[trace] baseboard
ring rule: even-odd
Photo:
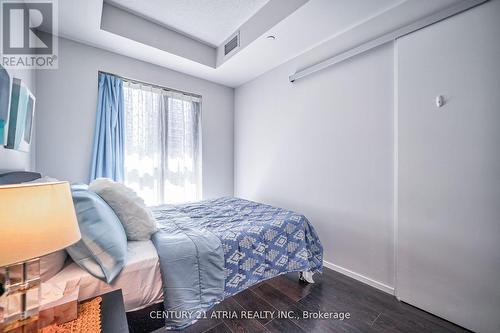
[[[352,271],[324,260],[323,263],[324,266],[335,271],[364,283],[380,290],[394,296],[395,292],[394,288],[380,282],[367,277],[361,274]]]

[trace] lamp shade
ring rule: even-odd
[[[56,183],[22,184],[0,186],[0,267],[24,261],[51,253],[64,248],[76,242],[81,238],[73,204],[70,188],[68,182],[56,182]]]

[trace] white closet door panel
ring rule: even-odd
[[[398,149],[398,173],[397,296],[402,300],[477,332],[500,332],[500,1],[493,1],[399,39],[397,43]],[[445,103],[442,107],[436,107],[436,98],[443,94]]]

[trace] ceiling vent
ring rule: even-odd
[[[240,43],[239,40],[239,32],[229,40],[224,46],[224,54],[225,56],[238,47]]]

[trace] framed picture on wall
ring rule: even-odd
[[[20,79],[14,78],[12,81],[12,87],[9,119],[8,128],[7,141],[6,148],[29,152],[30,148],[32,134],[35,104],[35,97],[22,81]]]
[[[0,145],[4,145],[7,139],[8,120],[9,118],[10,105],[11,89],[12,81],[11,77],[5,68],[0,65]]]

